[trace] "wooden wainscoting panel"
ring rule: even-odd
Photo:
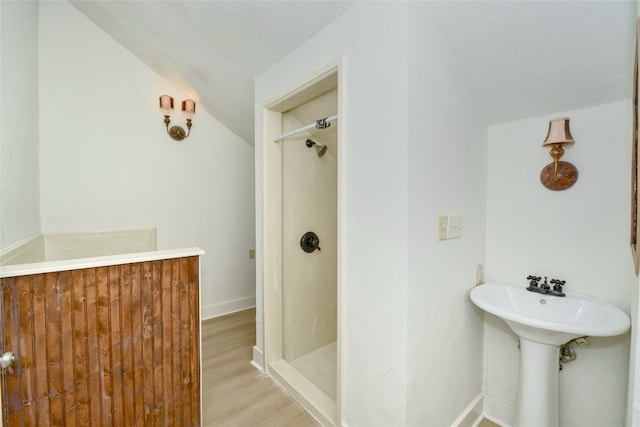
[[[1,372],[4,426],[200,426],[199,293],[199,259],[194,256],[188,257],[6,278],[1,283],[0,313],[2,317],[0,347],[1,352],[12,351],[16,356],[16,362],[12,369]]]
[[[88,426],[91,422],[90,411],[90,406],[91,396],[89,390],[89,384],[90,372],[89,368],[88,325],[85,320],[85,316],[87,312],[87,289],[86,270],[80,270],[72,272],[74,277],[73,281],[78,284],[71,296],[71,325],[73,357],[73,373],[75,381],[75,392],[77,417],[79,425],[86,422]]]

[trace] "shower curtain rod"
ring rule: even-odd
[[[338,116],[334,115],[323,119],[318,120],[313,123],[273,138],[273,142],[278,142],[286,138],[297,134],[313,128],[322,129],[330,126],[330,122],[337,120]]]

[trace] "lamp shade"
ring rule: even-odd
[[[173,110],[174,107],[173,104],[174,101],[172,97],[168,95],[163,95],[159,97],[159,105],[161,109],[166,111]]]
[[[568,146],[574,144],[575,142],[570,132],[569,125],[569,117],[559,117],[561,118],[556,118],[549,121],[549,128],[548,133],[545,140],[542,145],[546,147],[547,146],[555,144],[559,144]]]
[[[194,101],[190,99],[185,99],[187,100],[182,101],[182,111],[188,114],[194,114],[196,105]]]

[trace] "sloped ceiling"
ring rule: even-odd
[[[341,0],[336,1],[71,1],[70,3],[121,44],[168,81],[194,98],[199,105],[252,146],[254,139],[254,78],[318,32],[343,12],[352,2]]]
[[[494,123],[604,103],[630,97],[635,30],[635,3],[629,1],[429,1],[428,5],[463,72],[487,122]],[[253,78],[310,38],[340,15],[351,5],[350,1],[83,1],[73,0],[72,4],[120,43],[170,82],[194,97],[201,106],[252,146],[254,134]]]
[[[635,43],[636,6],[634,1],[475,1],[471,2],[430,2],[432,11],[468,79],[488,122],[496,123],[595,105],[631,97]]]

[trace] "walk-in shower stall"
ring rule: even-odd
[[[339,177],[339,69],[335,67],[265,107],[263,228],[264,284],[265,368],[320,420],[327,424],[336,424],[339,383],[338,279],[339,261],[338,251],[339,223],[338,183]]]

